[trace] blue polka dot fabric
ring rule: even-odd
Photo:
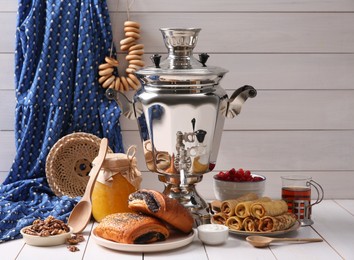
[[[58,197],[51,191],[46,179],[45,168],[46,158],[51,148],[61,137],[74,132],[84,132],[108,138],[110,147],[116,152],[123,152],[122,140],[119,122],[120,111],[116,103],[107,99],[104,94],[105,90],[99,86],[97,74],[99,64],[104,63],[104,57],[109,54],[112,40],[111,26],[106,1],[102,0],[51,0],[43,1],[19,0],[16,35],[15,70],[16,105],[15,118],[15,132],[16,156],[9,174],[4,182],[0,187],[0,243],[21,237],[20,230],[23,226],[29,225],[37,218],[45,218],[50,215],[62,220],[66,221],[72,209],[80,198]]]

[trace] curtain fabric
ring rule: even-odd
[[[15,72],[16,103],[15,120],[15,140],[17,153],[10,171],[5,181],[0,187],[0,242],[22,237],[19,232],[22,227],[29,225],[37,218],[44,218],[50,215],[65,221],[79,198],[56,197],[49,187],[45,175],[45,166],[46,158],[51,148],[61,137],[74,132],[84,132],[93,134],[99,137],[107,137],[111,148],[115,152],[123,152],[122,141],[119,122],[120,111],[118,106],[112,101],[105,98],[104,91],[99,85],[97,79],[98,65],[104,61],[104,57],[109,54],[112,38],[111,26],[107,6],[105,0],[19,0],[16,33]]]

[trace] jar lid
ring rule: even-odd
[[[166,87],[176,87],[201,86],[218,84],[226,72],[228,71],[219,67],[205,65],[209,55],[205,53],[199,55],[200,59],[198,61],[193,55],[193,50],[196,45],[199,33],[201,29],[197,28],[161,28],[160,30],[162,33],[165,45],[168,50],[168,57],[160,63],[161,56],[158,54],[153,55],[151,58],[155,66],[146,67],[136,72],[137,77],[142,81],[145,86]]]

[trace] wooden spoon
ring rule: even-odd
[[[73,228],[73,233],[79,233],[83,231],[87,225],[90,220],[92,211],[91,195],[92,195],[93,188],[99,172],[106,156],[107,151],[108,147],[108,140],[105,138],[103,138],[100,144],[99,155],[95,158],[93,167],[90,172],[90,177],[88,182],[83,196],[74,208],[71,213],[68,220],[68,225]]]
[[[249,236],[245,238],[247,239],[246,240],[255,247],[260,247],[258,248],[265,247],[266,247],[270,245],[270,243],[275,242],[320,242],[324,241],[322,239],[312,238],[274,238],[263,236]]]

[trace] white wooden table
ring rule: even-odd
[[[182,260],[186,260],[191,259],[195,260],[242,259],[310,259],[328,259],[332,260],[339,259],[354,259],[354,200],[326,200],[313,208],[313,219],[315,223],[312,226],[299,228],[297,231],[287,234],[288,237],[308,237],[315,238],[322,237],[325,242],[304,244],[280,244],[272,245],[267,248],[258,249],[253,247],[245,241],[245,236],[230,235],[228,240],[225,244],[218,246],[211,246],[203,245],[196,236],[193,242],[187,246],[169,251],[154,253],[129,253],[112,250],[99,246],[90,236],[91,231],[95,223],[90,224],[84,232],[86,241],[78,245],[80,251],[74,252],[69,252],[65,245],[50,247],[35,247],[27,245],[21,239],[0,244],[0,259],[4,260],[11,259],[48,259],[52,260],[59,259],[105,259],[138,259],[151,260],[155,259]]]

